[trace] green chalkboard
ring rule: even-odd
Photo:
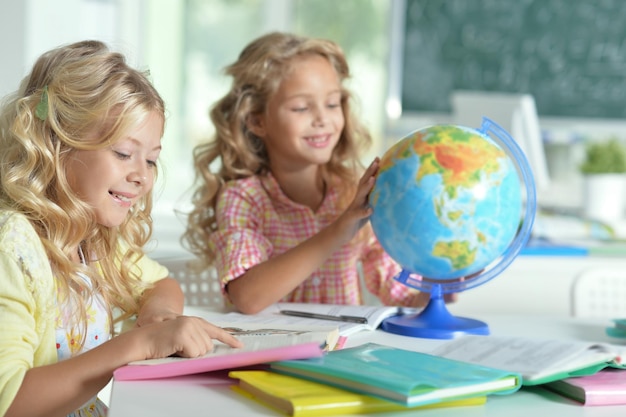
[[[450,112],[449,94],[453,90],[473,90],[530,93],[535,97],[538,113],[542,116],[604,118],[626,118],[626,1],[620,0],[405,0],[400,24],[404,26],[403,39],[401,100],[403,112]]]

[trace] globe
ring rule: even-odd
[[[370,220],[375,234],[385,251],[402,267],[402,271],[396,279],[405,285],[431,293],[431,302],[420,316],[412,317],[397,316],[382,324],[384,329],[397,333],[429,337],[448,338],[464,332],[488,335],[488,325],[472,319],[455,318],[447,313],[442,294],[464,291],[482,284],[498,275],[513,261],[529,237],[536,211],[535,190],[531,171],[523,152],[506,131],[488,118],[484,118],[480,129],[448,124],[430,126],[411,133],[396,143],[382,156],[374,187],[370,194],[369,202],[373,210]],[[430,315],[435,321],[423,321]],[[403,325],[396,329],[395,321]]]

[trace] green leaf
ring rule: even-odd
[[[589,143],[586,147],[586,158],[580,166],[580,169],[583,174],[621,173],[626,173],[626,149],[617,138],[612,138],[606,141],[601,141]]]

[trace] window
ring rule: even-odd
[[[191,0],[177,1],[155,0],[59,0],[52,3],[33,0],[38,7],[23,7],[21,2],[8,2],[0,7],[0,15],[15,16],[25,29],[15,42],[24,48],[14,48],[22,55],[6,61],[16,64],[8,70],[16,74],[29,68],[36,57],[52,47],[86,38],[97,38],[126,54],[132,65],[150,70],[152,80],[166,101],[168,114],[161,158],[161,176],[155,187],[154,231],[155,243],[148,248],[155,257],[174,256],[184,253],[179,241],[186,219],[174,214],[175,209],[187,211],[193,178],[192,147],[211,136],[212,129],[208,115],[210,106],[228,90],[230,82],[222,73],[222,69],[234,60],[245,45],[258,36],[271,30],[290,31],[305,35],[329,38],[339,43],[345,50],[353,75],[350,86],[358,100],[357,109],[380,145],[383,141],[384,104],[386,89],[389,2],[372,0]],[[12,79],[6,89],[11,92],[20,82]],[[371,155],[380,153],[375,145]]]
[[[297,0],[189,0],[166,7],[147,2],[146,6],[156,9],[145,13],[149,18],[146,34],[146,58],[155,77],[154,81],[168,103],[170,112],[164,145],[163,162],[165,171],[155,211],[155,257],[175,254],[181,251],[179,238],[184,229],[185,217],[174,214],[175,210],[186,212],[189,207],[190,189],[193,179],[192,146],[209,138],[213,131],[208,115],[210,106],[228,90],[231,80],[225,77],[222,71],[225,66],[233,62],[246,44],[256,37],[273,30],[289,31],[309,36],[326,37],[339,43],[345,49],[352,71],[351,87],[357,99],[357,109],[372,131],[376,141],[370,155],[379,154],[383,142],[384,108],[387,74],[388,31],[387,27],[389,8],[388,2],[355,0],[319,0],[315,1]]]

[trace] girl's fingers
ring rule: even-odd
[[[200,335],[191,336],[191,340],[184,344],[183,350],[176,353],[180,356],[185,357],[198,357],[212,351],[214,346],[213,342],[210,337],[203,337]]]
[[[225,330],[210,323],[204,319],[197,317],[182,316],[177,319],[180,333],[178,337],[180,342],[182,342],[182,348],[176,354],[185,357],[197,357],[205,354],[213,350],[214,346],[214,340],[218,340],[223,343],[234,348],[238,348],[243,346],[242,342]]]
[[[212,339],[216,339],[234,348],[238,348],[243,347],[243,343],[238,339],[228,332],[222,329],[208,323],[211,328],[208,332]]]
[[[357,194],[360,198],[366,200],[367,195],[371,192],[375,183],[375,176],[374,178],[373,176],[368,178],[360,185],[358,189]]]
[[[379,161],[378,157],[374,159],[374,160],[366,170],[361,179],[361,183],[375,177],[379,167]]]
[[[359,187],[370,180],[371,178],[375,177],[375,175],[378,169],[378,159],[376,158],[366,169],[359,180]]]

